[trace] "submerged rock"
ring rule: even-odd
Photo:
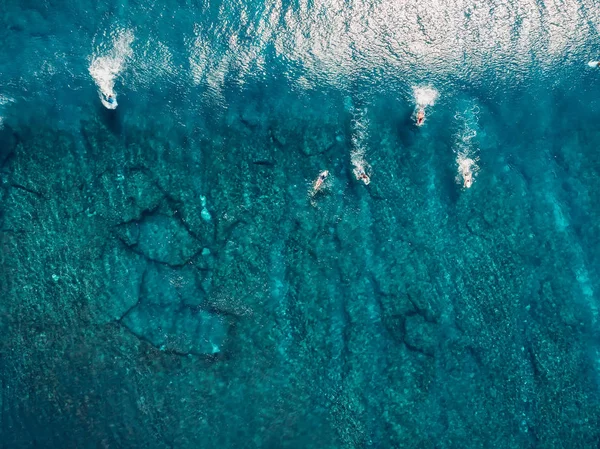
[[[150,260],[175,266],[189,262],[192,257],[200,252],[204,246],[198,239],[192,236],[180,220],[172,216],[157,214],[145,215],[140,221],[135,221],[119,226],[117,230],[117,234],[123,242],[134,250],[141,253]]]
[[[119,304],[129,303],[129,308],[120,321],[127,329],[140,338],[146,340],[157,348],[183,354],[210,355],[220,352],[224,344],[228,326],[227,320],[201,307],[206,306],[204,290],[201,286],[202,276],[200,271],[188,266],[181,268],[173,268],[157,263],[145,262],[143,275],[125,266],[120,276],[113,276],[117,284],[108,290],[108,303],[112,304],[113,309]],[[130,279],[130,286],[124,286],[120,279]]]
[[[88,300],[98,322],[109,322],[119,319],[138,302],[140,289],[147,263],[144,258],[121,247],[116,246],[105,250],[102,259],[96,261],[92,267],[93,276],[89,277],[92,289],[88,290]]]
[[[128,171],[109,171],[102,174],[93,189],[94,194],[89,196],[91,200],[89,208],[100,216],[108,219],[113,222],[124,222],[139,219],[144,211],[156,209],[165,196],[153,181],[143,170],[130,170]]]
[[[437,328],[435,324],[427,321],[420,315],[414,314],[406,317],[405,326],[405,334],[404,341],[409,348],[423,353],[427,355],[434,355],[437,344],[436,332]]]
[[[177,305],[184,305],[193,307],[202,305],[206,296],[201,285],[203,279],[202,272],[190,266],[185,266],[181,268],[173,268],[163,265],[155,263],[150,263],[145,273],[143,285],[141,286],[140,293],[141,301],[145,303],[164,306]]]
[[[124,318],[123,323],[136,335],[147,340],[153,345],[160,349],[177,353],[199,355],[212,355],[220,352],[226,339],[227,329],[227,323],[223,317],[214,315],[202,309],[195,309],[182,305],[175,305],[163,306],[156,304],[142,303]]]

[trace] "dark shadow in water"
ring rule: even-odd
[[[108,109],[100,105],[101,110],[100,115],[102,121],[113,134],[118,135],[122,134],[122,123],[119,110],[123,107],[120,106],[113,110]]]
[[[14,151],[19,141],[18,135],[14,132],[12,128],[7,125],[0,129],[0,167],[3,167],[13,154]]]
[[[422,128],[417,127],[413,118],[412,111],[406,109],[402,117],[397,123],[395,128],[397,132],[396,134],[400,143],[404,147],[411,147],[415,144],[416,140],[421,132],[422,132]]]
[[[444,173],[440,173],[440,178],[441,190],[440,195],[446,198],[449,205],[455,206],[461,194],[462,186],[456,182],[455,176],[452,176],[452,172],[446,171]]]

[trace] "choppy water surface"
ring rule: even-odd
[[[2,244],[0,279],[0,445],[4,448],[509,448],[592,448],[600,439],[598,308],[600,286],[599,69],[587,65],[600,57],[600,3],[589,1],[526,1],[204,2],[191,0],[109,1],[8,1],[0,4],[0,217]]]

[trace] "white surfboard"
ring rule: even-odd
[[[588,66],[594,68],[598,67],[600,65],[600,61],[590,61],[589,63],[588,61]]]

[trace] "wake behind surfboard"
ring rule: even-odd
[[[133,51],[131,47],[134,37],[132,32],[128,30],[121,30],[114,33],[104,33],[104,37],[92,56],[90,65],[88,69],[98,88],[98,94],[103,105],[108,109],[116,109],[118,106],[114,89],[115,85],[115,81],[124,69],[127,61],[133,54]]]

